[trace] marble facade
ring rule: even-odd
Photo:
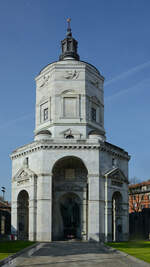
[[[41,70],[36,79],[36,116],[35,137],[33,142],[17,149],[11,154],[12,164],[12,231],[20,238],[39,241],[63,240],[69,238],[74,238],[86,240],[105,241],[128,240],[128,162],[130,158],[127,152],[120,148],[111,144],[106,141],[104,125],[104,109],[103,88],[104,78],[96,68],[87,62],[80,61],[77,52],[77,42],[72,36],[71,29],[67,28],[67,37],[62,42],[62,53],[59,61],[50,64]],[[22,214],[19,210],[23,210]]]

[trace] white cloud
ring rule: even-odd
[[[119,91],[120,92],[117,92],[114,94],[110,96],[105,97],[105,101],[110,101],[127,93],[129,93],[134,90],[136,89],[136,90],[140,88],[140,89],[144,89],[146,86],[147,84],[149,87],[150,83],[150,78],[147,78],[139,82],[133,86],[130,87]]]
[[[131,75],[132,75],[137,72],[140,71],[145,68],[150,66],[150,61],[146,62],[142,64],[138,65],[137,66],[132,68],[125,72],[124,72],[117,76],[113,78],[112,79],[105,82],[105,87],[111,84],[112,83],[125,78]]]

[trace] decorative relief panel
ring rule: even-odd
[[[43,87],[48,84],[50,77],[49,73],[48,75],[44,75],[40,82],[38,86],[39,86],[39,88]]]
[[[63,76],[65,79],[77,79],[79,76],[79,72],[78,72],[75,70],[66,70]]]
[[[28,173],[23,170],[20,174],[18,178],[19,179],[24,179],[28,177]]]

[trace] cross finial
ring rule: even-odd
[[[72,37],[71,27],[70,26],[71,18],[67,18],[68,27],[67,28],[67,37]]]

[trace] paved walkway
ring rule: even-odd
[[[101,245],[97,243],[79,242],[53,242],[51,243],[39,243],[37,247],[16,258],[11,262],[9,264],[5,264],[4,267],[45,267],[71,267],[102,267],[139,267],[150,266],[150,265],[119,252],[108,249]]]

